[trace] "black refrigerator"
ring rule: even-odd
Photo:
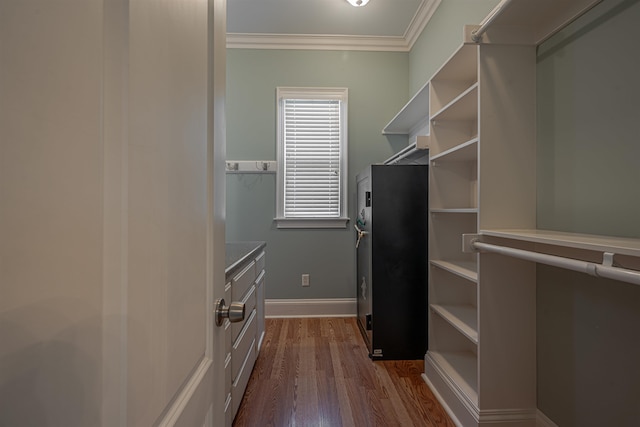
[[[428,276],[427,272],[428,254],[428,165],[372,165],[357,175],[357,213],[354,225],[357,263],[357,307],[358,325],[368,346],[370,357],[375,360],[410,360],[423,359],[427,349],[427,297]]]

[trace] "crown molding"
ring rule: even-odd
[[[347,50],[409,52],[435,12],[441,0],[423,0],[417,10],[404,35],[391,37],[381,36],[316,35],[306,34],[272,34],[250,33],[227,33],[227,48],[232,49],[288,49],[311,50]]]
[[[403,37],[359,36],[292,34],[270,34],[248,33],[227,33],[227,48],[232,49],[290,49],[313,50],[352,50],[375,51],[400,51],[405,52],[410,49]]]
[[[440,4],[442,0],[426,0],[422,2],[407,29],[404,35],[404,38],[410,51],[413,47],[413,46],[430,20]]]

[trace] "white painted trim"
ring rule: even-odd
[[[522,409],[518,408],[516,409],[505,409],[483,410],[479,410],[479,423],[481,424],[506,423],[504,424],[514,423],[519,425],[524,422],[536,420],[537,418],[537,410]]]
[[[174,426],[184,415],[193,416],[189,410],[189,406],[194,404],[192,398],[200,387],[206,387],[211,380],[212,366],[212,359],[207,357],[203,357],[193,374],[177,396],[164,417],[158,424],[161,427],[167,427]],[[209,393],[199,391],[205,395]]]
[[[541,411],[538,409],[537,413],[536,426],[539,427],[558,427],[558,425],[556,424]]]
[[[444,387],[453,393],[457,398],[455,402],[461,404],[459,408],[460,415],[464,415],[463,420],[465,420],[469,415],[468,424],[472,422],[477,426],[504,424],[505,426],[510,425],[521,425],[525,423],[530,426],[530,422],[535,420],[536,427],[558,427],[554,424],[541,424],[542,419],[541,415],[546,418],[539,410],[523,409],[504,409],[480,410],[472,403],[467,400],[465,395],[455,388],[455,384],[450,382],[443,377],[444,373],[440,371],[440,367],[429,358],[429,352],[425,356],[425,370],[428,363],[436,374],[441,376]],[[429,378],[425,372],[421,376],[443,408],[447,413],[457,427],[465,427],[465,426],[454,410],[440,393],[438,388]]]
[[[409,52],[426,26],[442,0],[423,0],[419,6],[415,14],[403,36],[355,36],[322,34],[318,35],[310,34],[276,34],[254,33],[227,33],[227,48],[232,49],[292,49],[315,50],[346,50],[369,51],[388,51]]]
[[[456,427],[464,427],[461,422],[457,418],[455,413],[449,406],[446,400],[442,397],[437,388],[429,379],[425,373],[422,373],[421,376],[423,380],[428,386],[434,395],[445,411],[449,416]],[[425,363],[427,363],[426,360],[426,355],[425,358]]]
[[[337,298],[333,299],[269,299],[265,300],[265,317],[271,318],[305,317],[303,318],[316,317],[356,317],[356,312],[357,302],[355,298]]]
[[[432,17],[442,0],[428,0],[422,2],[416,14],[405,32],[404,39],[409,51],[413,48],[413,46]]]
[[[276,223],[278,229],[311,229],[334,228],[347,228],[347,224],[351,218],[346,217],[332,218],[311,218],[307,219],[303,218],[284,218],[278,217],[273,219]]]
[[[362,36],[323,35],[301,34],[272,34],[250,33],[227,33],[227,48],[232,49],[281,49],[320,50],[349,50],[372,51],[396,51],[405,52],[409,51],[409,47],[404,37]]]

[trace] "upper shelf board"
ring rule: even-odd
[[[477,145],[478,139],[477,137],[436,155],[430,158],[432,162],[477,162],[477,154],[478,150]]]
[[[385,135],[409,135],[414,127],[429,117],[429,84],[427,83],[422,87],[385,127],[382,132]]]

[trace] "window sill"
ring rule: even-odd
[[[314,229],[345,228],[347,227],[347,223],[350,219],[347,217],[342,217],[338,218],[311,218],[307,219],[301,218],[275,218],[278,229]]]

